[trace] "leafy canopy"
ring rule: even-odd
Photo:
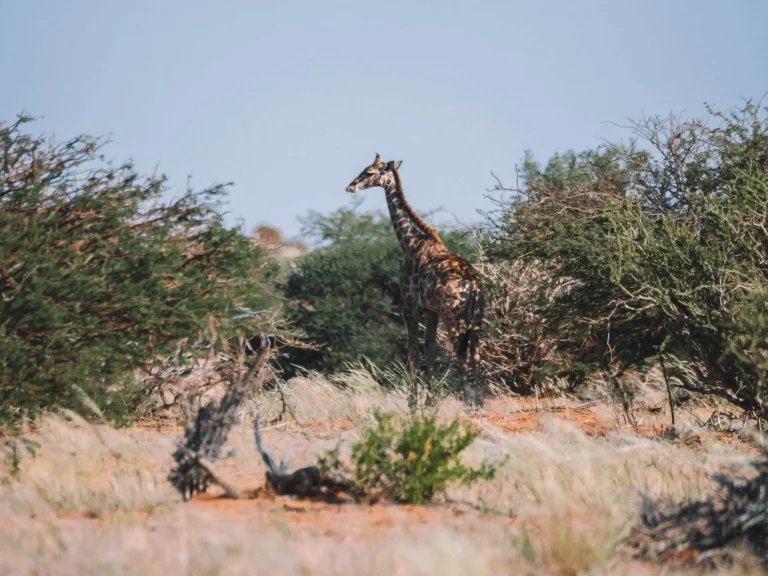
[[[0,423],[55,406],[80,409],[84,392],[110,417],[130,416],[147,397],[132,379],[135,370],[174,350],[181,338],[196,339],[204,329],[213,325],[222,339],[240,330],[247,334],[257,329],[252,320],[232,320],[242,306],[258,311],[270,303],[259,284],[271,271],[258,247],[237,229],[226,227],[215,203],[226,191],[221,185],[198,192],[188,191],[170,204],[160,201],[167,185],[163,178],[140,176],[129,163],[115,167],[101,156],[103,141],[82,135],[58,145],[22,131],[30,119],[25,117],[12,124],[0,124]]]
[[[523,185],[509,201],[502,202],[488,251],[497,260],[535,262],[556,278],[572,281],[575,287],[565,296],[551,300],[546,309],[547,326],[559,336],[561,350],[618,374],[627,367],[645,365],[666,354],[681,386],[699,392],[722,395],[747,410],[763,414],[768,352],[768,111],[749,101],[742,109],[723,113],[711,109],[709,121],[653,117],[634,124],[635,141],[629,146],[609,146],[601,150],[555,156],[543,169],[527,155],[522,172]],[[640,150],[637,143],[644,143],[649,150]]]

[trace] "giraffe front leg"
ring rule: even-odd
[[[409,375],[408,405],[411,410],[416,409],[418,398],[418,391],[417,389],[419,361],[419,329],[420,311],[416,302],[410,299],[404,302],[403,315],[408,334],[407,368]]]
[[[425,359],[427,382],[427,397],[425,401],[427,406],[433,406],[436,401],[434,393],[432,378],[437,348],[437,330],[439,321],[439,317],[437,313],[431,311],[425,310],[425,324],[426,328],[425,333]]]

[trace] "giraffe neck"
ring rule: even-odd
[[[435,242],[443,244],[436,231],[425,223],[413,210],[406,200],[402,189],[402,185],[398,174],[394,170],[392,179],[384,185],[385,193],[392,224],[401,247],[407,255],[417,251],[427,242]]]

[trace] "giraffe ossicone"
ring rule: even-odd
[[[470,263],[450,251],[441,240],[436,230],[425,223],[406,201],[398,171],[402,161],[383,162],[377,152],[374,162],[363,170],[346,188],[347,192],[353,193],[376,187],[384,189],[392,224],[405,258],[400,284],[403,301],[403,316],[408,332],[408,366],[416,368],[419,361],[419,328],[422,315],[425,320],[425,355],[427,374],[431,375],[435,359],[438,322],[442,322],[453,343],[453,350],[465,379],[465,402],[475,406],[483,406],[483,386],[479,363],[484,305],[484,290],[478,273]],[[416,402],[413,390],[411,401]]]

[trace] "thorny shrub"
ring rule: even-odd
[[[166,190],[165,178],[141,177],[130,164],[114,167],[100,155],[104,142],[84,135],[59,144],[22,132],[29,118],[23,117],[13,124],[0,124],[0,425],[54,406],[80,410],[84,397],[93,401],[98,411],[113,419],[132,418],[149,399],[147,387],[134,379],[135,370],[183,348],[189,349],[202,331],[209,328],[223,340],[239,332],[246,336],[255,333],[264,322],[255,314],[242,314],[243,309],[259,312],[269,304],[261,285],[270,268],[259,247],[238,229],[226,227],[215,202],[226,191],[223,185],[198,192],[188,191],[170,203],[160,201]]]
[[[557,352],[558,336],[548,328],[544,311],[554,300],[568,293],[577,283],[571,279],[554,277],[536,262],[527,263],[521,260],[510,262],[488,260],[481,240],[477,245],[478,256],[475,265],[482,277],[486,291],[486,302],[483,345],[480,361],[487,387],[491,392],[502,393],[510,390],[523,393],[557,394],[571,388],[576,366],[570,357]]]
[[[490,258],[496,263],[535,263],[554,280],[573,280],[577,283],[564,296],[547,301],[540,309],[548,334],[557,339],[557,353],[576,363],[617,376],[631,367],[646,368],[663,356],[670,375],[682,389],[721,396],[749,412],[765,417],[766,373],[768,346],[768,109],[749,101],[742,109],[724,113],[710,109],[710,121],[652,117],[633,124],[634,141],[628,146],[612,145],[597,151],[557,155],[543,168],[528,155],[522,165],[520,189],[507,190],[499,183],[497,190],[508,196],[497,199],[499,211],[493,216],[491,240],[485,244]],[[649,150],[639,149],[643,141]]]

